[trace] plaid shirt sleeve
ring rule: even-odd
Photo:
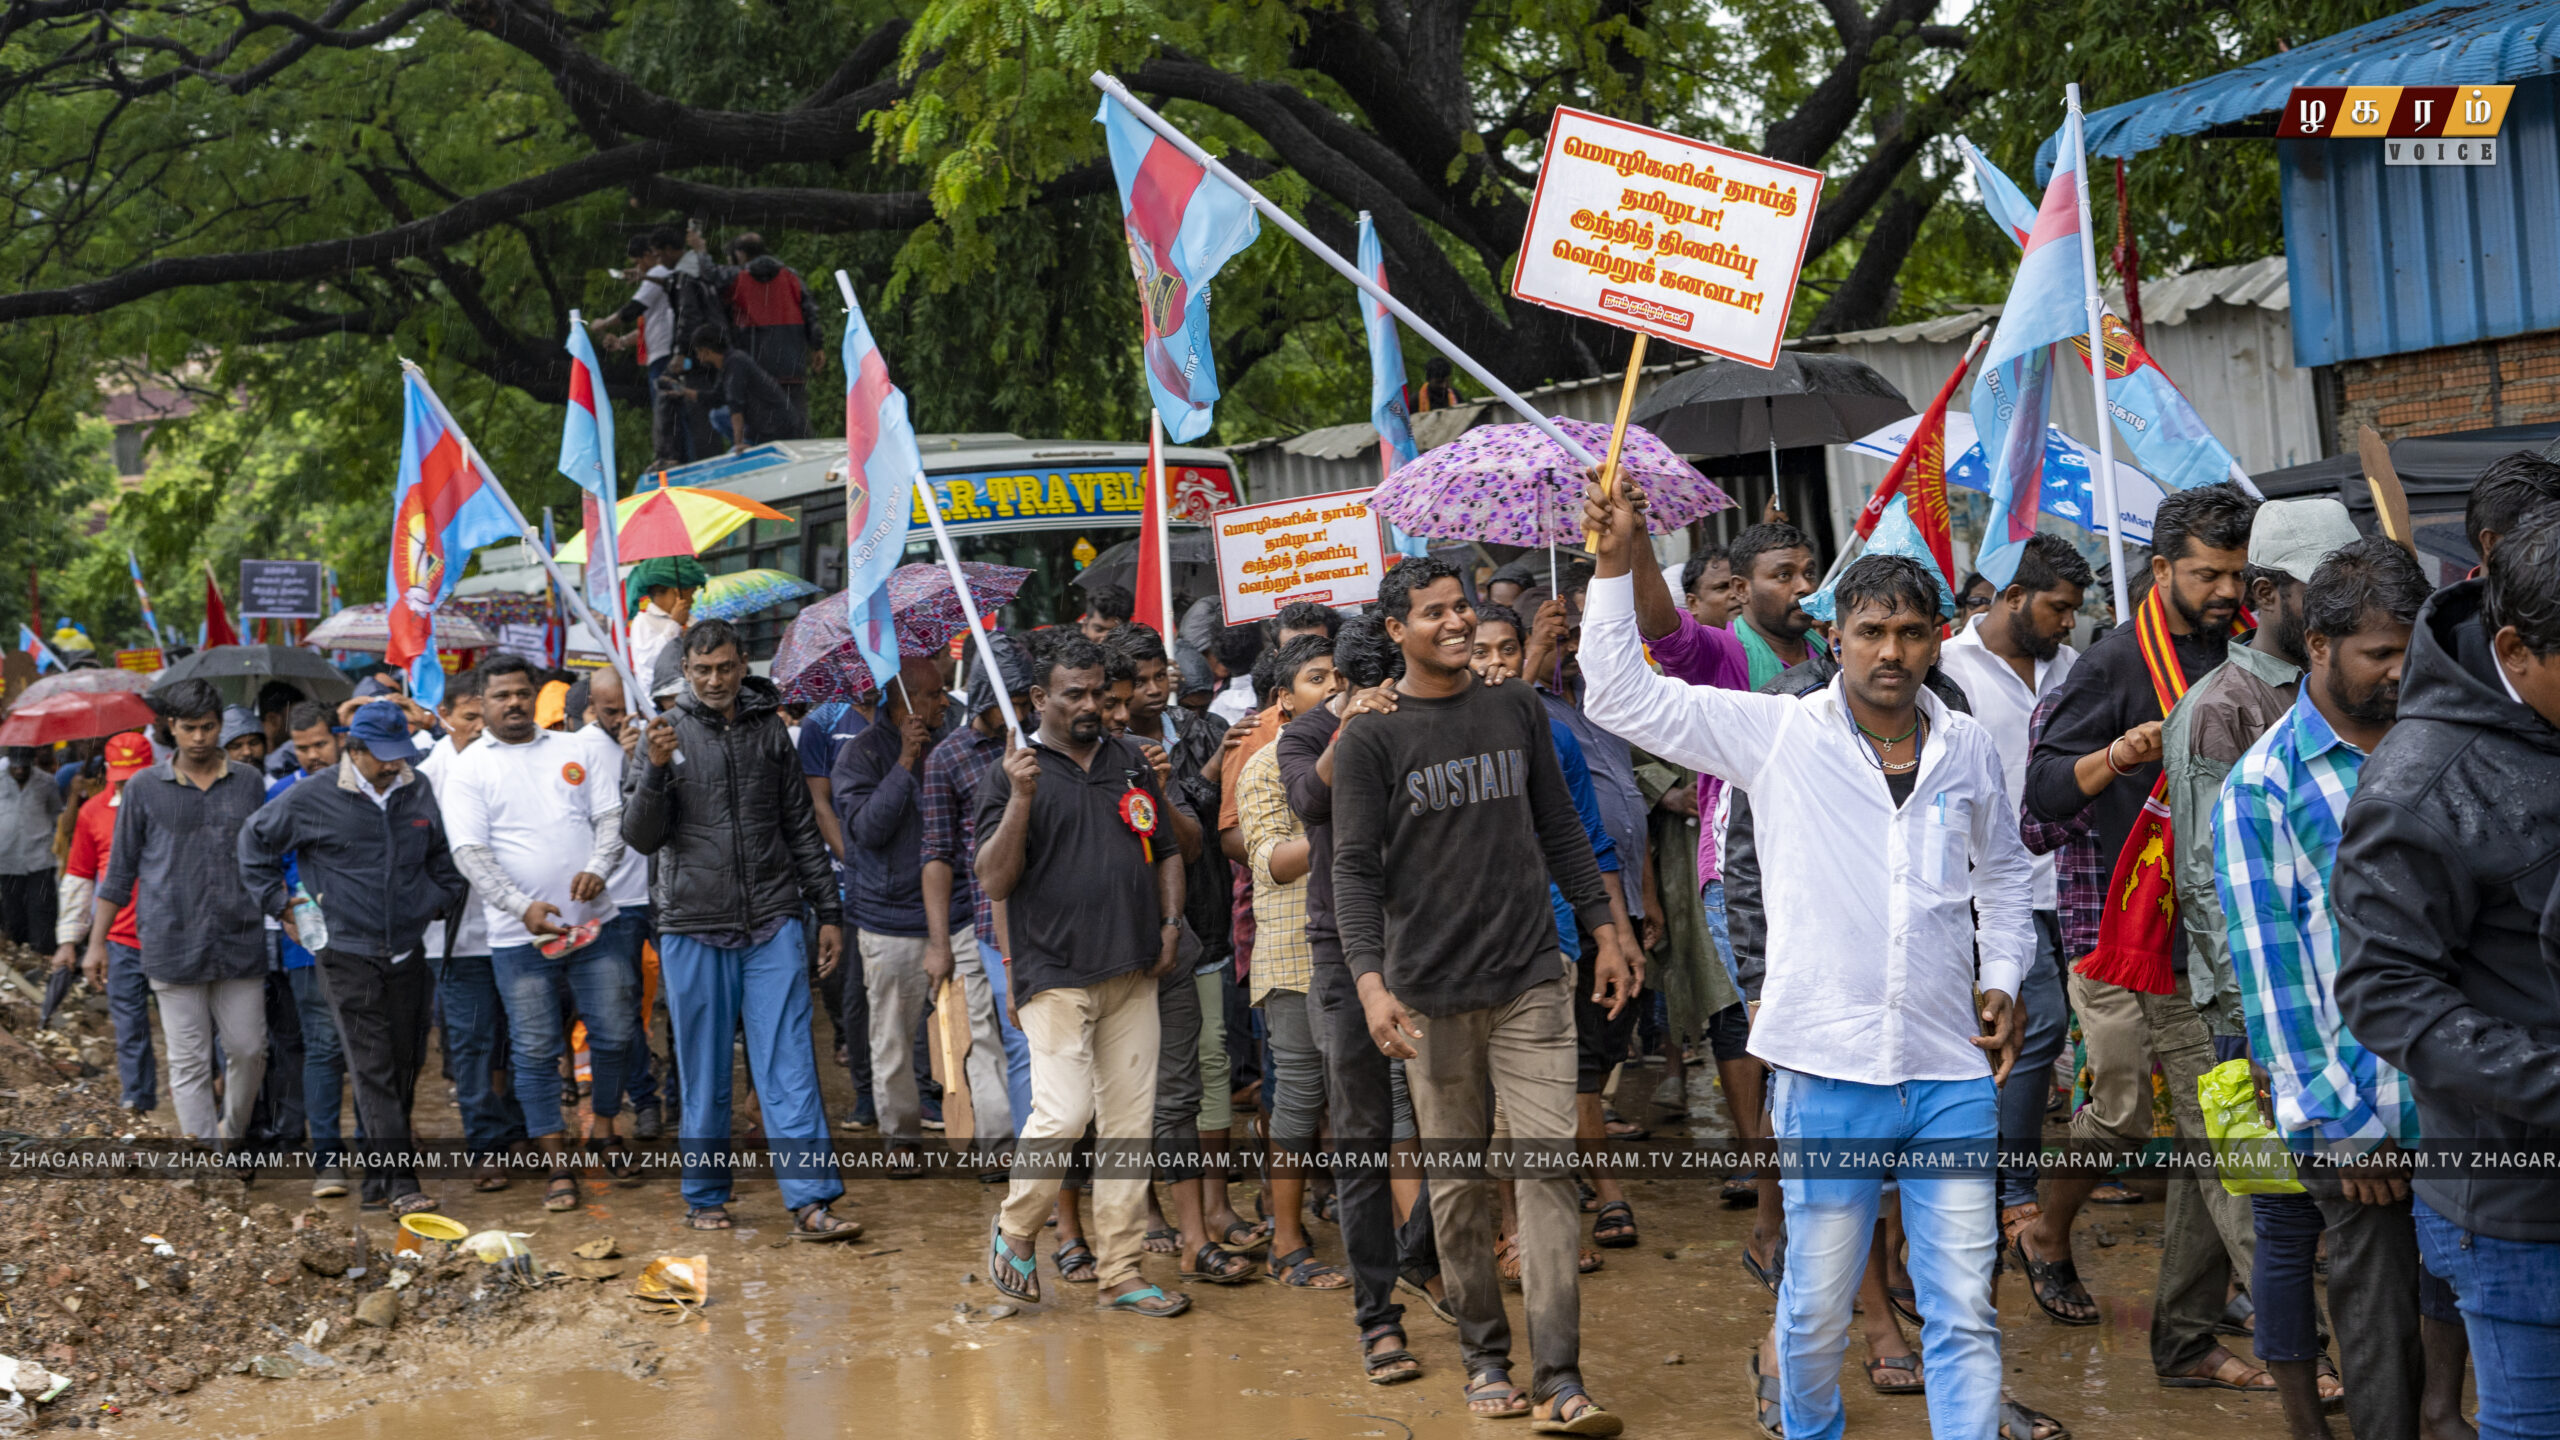
[[[2334,1041],[2343,1023],[2315,947],[2335,945],[2334,932],[2306,924],[2326,902],[2318,893],[2317,860],[2300,846],[2289,816],[2293,784],[2313,778],[2296,773],[2291,763],[2293,726],[2284,722],[2242,758],[2225,787],[2215,815],[2216,883],[2244,1005],[2252,1056],[2267,1069],[2273,1082],[2277,1123],[2290,1137],[2361,1154],[2390,1136]]]
[[[2019,808],[2021,838],[2030,854],[2054,854],[2056,861],[2058,926],[2064,951],[2062,962],[2066,969],[2095,950],[2108,878],[2108,858],[2101,853],[2086,809],[2059,824],[2040,819],[2022,802]],[[2030,717],[2028,744],[2035,746],[2061,692],[2059,687],[2038,702]]]
[[[924,825],[921,859],[928,862],[939,860],[959,871],[963,869],[959,857],[959,843],[961,802],[952,782],[958,758],[947,744],[936,748],[927,758],[923,775],[920,801]]]

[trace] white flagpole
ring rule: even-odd
[[[2104,507],[2117,624],[2133,622],[2122,534],[2122,514],[2114,474],[2113,422],[2106,387],[2107,352],[2103,328],[2104,304],[2097,277],[2093,228],[2079,88],[2075,82],[2066,87],[2067,120],[2075,162],[2077,191],[2095,421],[2101,464],[2097,490],[2099,503]]]
[[[1169,643],[1178,627],[1179,617],[1175,614],[1170,576],[1169,529],[1170,493],[1166,481],[1162,416],[1151,404],[1149,408],[1151,473],[1147,482],[1153,487],[1155,516],[1153,540],[1157,549],[1158,569],[1154,578],[1140,577],[1142,583],[1152,583],[1158,588],[1160,605]]]
[[[1599,461],[1546,416],[1437,330],[1324,243],[1137,98],[1114,76],[1097,70],[1090,81],[1223,184],[1239,194],[1279,228],[1409,326],[1583,465],[1597,467]]]
[[[990,681],[1014,744],[1027,745],[1028,737],[1015,710],[982,619],[942,517],[940,495],[929,476],[919,475],[916,483],[924,502],[924,509],[957,598],[980,653],[980,661],[990,675]],[[834,273],[849,314],[858,308],[848,274],[840,269]]]
[[[517,526],[521,542],[535,556],[559,591],[564,595],[593,634],[604,636],[610,633],[588,607],[578,587],[570,583],[504,485],[478,453],[474,444],[443,404],[417,365],[403,357],[400,362],[405,372],[415,375],[446,427],[464,448],[466,462],[490,475],[496,495]],[[645,686],[636,680],[625,656],[613,653],[608,658],[625,687],[627,703],[644,719],[654,718],[656,710]]]

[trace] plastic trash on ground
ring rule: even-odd
[[[2249,1060],[2235,1059],[2221,1063],[2198,1078],[2198,1095],[2207,1134],[2214,1150],[2221,1181],[2228,1194],[2238,1195],[2303,1193],[2304,1188],[2295,1177],[2293,1159],[2282,1137],[2262,1116]]]
[[[631,1294],[645,1311],[671,1318],[679,1318],[706,1304],[708,1296],[708,1261],[706,1256],[660,1256],[648,1263],[635,1282]]]

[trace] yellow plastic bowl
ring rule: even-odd
[[[460,1241],[470,1233],[466,1226],[446,1216],[429,1212],[421,1212],[402,1217],[399,1223],[405,1229],[422,1238],[448,1242]]]

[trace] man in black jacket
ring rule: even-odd
[[[423,1057],[432,979],[419,942],[428,921],[467,902],[469,891],[451,856],[432,786],[410,768],[418,753],[400,706],[381,700],[358,709],[333,779],[294,786],[255,814],[240,832],[236,847],[242,876],[261,913],[277,918],[289,938],[311,950],[354,1083],[364,1145],[362,1195],[367,1204],[386,1204],[395,1217],[433,1208],[409,1162],[411,1102]],[[284,885],[283,860],[295,854],[301,889],[316,897],[326,936],[304,933],[311,914]]]
[[[673,705],[651,721],[638,763],[624,774],[623,834],[630,847],[654,858],[651,890],[683,1094],[679,1142],[690,1151],[729,1144],[731,1040],[743,1018],[751,1068],[783,1200],[795,1216],[794,1239],[843,1240],[858,1237],[862,1226],[828,1213],[843,1188],[833,1168],[814,1059],[801,911],[804,904],[817,915],[819,973],[833,971],[842,955],[841,909],[831,863],[772,682],[748,674],[743,645],[733,626],[713,619],[692,625],[682,638],[683,683]],[[728,1230],[731,1175],[726,1164],[685,1165],[683,1184],[690,1227]]]
[[[2482,579],[2440,590],[2420,613],[2405,667],[2398,725],[2374,750],[2345,816],[2334,881],[2341,947],[2336,1000],[2355,1037],[2413,1080],[2428,1151],[2453,1160],[2417,1174],[2415,1212],[2423,1261],[2455,1288],[2472,1347],[2482,1436],[2552,1434],[2560,1386],[2560,1183],[2546,1160],[2471,1168],[2460,1162],[2471,1153],[2544,1155],[2560,1149],[2560,1001],[2554,998],[2555,957],[2544,940],[2560,874],[2560,511],[2545,509],[2495,546]]]

